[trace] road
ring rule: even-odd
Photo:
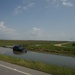
[[[0,75],[52,75],[50,74],[46,74],[46,73],[35,70],[27,68],[13,64],[8,63],[3,61],[0,61]]]
[[[49,75],[51,74],[46,74],[46,73],[35,70],[27,68],[13,64],[8,63],[3,61],[0,61],[0,75]],[[0,47],[0,54],[6,54],[4,53],[11,50],[8,48],[4,48]]]

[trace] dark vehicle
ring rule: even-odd
[[[17,51],[24,52],[28,52],[26,51],[28,50],[23,47],[19,45],[17,45],[13,47],[13,51]]]

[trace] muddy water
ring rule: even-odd
[[[13,50],[9,48],[0,48],[0,54],[3,54],[11,56],[20,58],[28,60],[38,61],[49,64],[58,65],[64,66],[68,67],[75,68],[75,57],[64,56],[51,54],[41,53],[28,51],[27,53],[25,52],[13,52]]]

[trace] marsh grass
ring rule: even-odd
[[[54,46],[54,44],[65,43],[69,43],[66,41],[38,41],[34,40],[36,41],[30,40],[0,40],[0,46],[8,46],[19,45],[19,44],[23,46],[24,47],[25,47],[29,50],[39,52],[53,53],[59,54],[72,55],[74,56],[75,54],[75,46],[72,46],[72,43],[66,44],[62,44],[61,48],[60,46],[58,47],[59,46]],[[63,46],[64,46],[64,47],[63,48]]]
[[[68,68],[66,67],[58,66],[50,65],[39,62],[31,61],[25,60],[18,58],[13,57],[0,54],[0,60],[14,64],[20,65],[21,66],[26,67],[37,70],[47,73],[54,75],[75,75],[75,69]]]

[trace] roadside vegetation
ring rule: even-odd
[[[40,52],[53,53],[60,54],[71,55],[75,55],[75,46],[73,46],[73,42],[63,41],[39,41],[41,40],[38,41],[34,40],[36,41],[30,40],[0,40],[0,44],[1,48],[3,45],[3,47],[10,46],[19,45],[19,44],[27,48],[28,50]],[[59,46],[56,45],[59,44]],[[61,44],[61,45],[60,46],[60,44]]]
[[[54,75],[75,75],[75,69],[68,68],[66,67],[58,66],[50,65],[39,62],[31,61],[25,60],[18,58],[13,57],[0,54],[0,60],[14,64],[20,65],[21,66],[26,67],[37,70],[47,73]]]
[[[10,46],[19,45],[19,44],[23,46],[29,50],[34,51],[40,52],[53,53],[60,54],[71,55],[75,55],[75,46],[73,46],[73,43],[75,42],[61,41],[42,41],[38,40],[40,41],[28,40],[0,40],[0,46],[7,47],[5,46]],[[59,46],[56,45],[59,44]],[[60,46],[60,44],[61,44],[61,45]]]

